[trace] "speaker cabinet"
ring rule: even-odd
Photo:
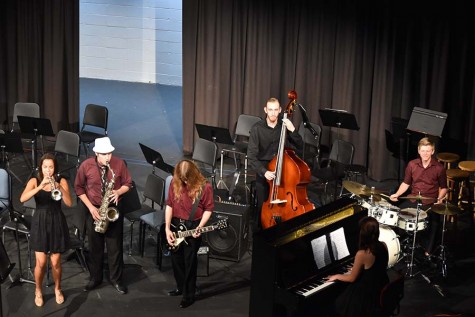
[[[234,261],[238,262],[248,247],[249,235],[249,217],[250,209],[248,205],[230,202],[215,202],[215,209],[211,218],[207,223],[214,223],[220,220],[226,219],[228,224],[227,228],[219,230],[215,230],[204,235],[204,242],[209,246],[209,257],[219,259]]]

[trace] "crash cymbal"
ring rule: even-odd
[[[438,214],[443,215],[456,215],[461,213],[461,209],[453,204],[448,203],[446,204],[434,204],[431,208],[431,210]]]
[[[359,195],[362,197],[369,200],[372,199],[373,202],[377,202],[381,201],[381,196],[379,194],[375,194],[371,195],[361,194],[363,195]]]
[[[363,195],[371,196],[372,195],[379,195],[383,192],[379,190],[378,190],[373,187],[368,187],[366,186],[362,189]]]
[[[368,187],[365,185],[363,185],[353,181],[344,180],[343,183],[343,187],[355,195],[360,196],[368,197],[368,198],[372,196],[374,202],[375,201],[380,201],[381,199],[382,198],[378,195],[382,192],[374,188]]]
[[[429,200],[433,201],[437,200],[435,198],[427,197],[419,195],[414,195],[412,196],[398,197],[398,199],[404,199],[421,200]]]
[[[343,182],[343,187],[346,189],[350,192],[356,195],[362,195],[363,191],[362,191],[365,186],[353,181],[345,180]]]

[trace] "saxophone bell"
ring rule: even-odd
[[[106,216],[108,221],[111,222],[115,222],[119,217],[119,213],[118,209],[110,205],[107,211],[107,216]]]

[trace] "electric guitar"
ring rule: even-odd
[[[177,249],[182,242],[186,243],[185,238],[189,237],[196,233],[205,233],[210,231],[223,229],[228,227],[227,219],[223,219],[211,225],[200,228],[192,229],[188,230],[184,223],[180,223],[177,227],[171,224],[171,230],[175,238],[174,244],[169,244],[167,240],[166,235],[165,224],[162,224],[160,231],[161,235],[162,242],[165,244],[166,248],[172,251]]]

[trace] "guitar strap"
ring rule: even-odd
[[[199,202],[201,198],[201,194],[203,190],[201,192],[195,200],[195,201],[192,207],[192,212],[191,210],[190,216],[187,225],[188,229],[190,225],[190,228],[193,222],[194,216],[196,212]]]

